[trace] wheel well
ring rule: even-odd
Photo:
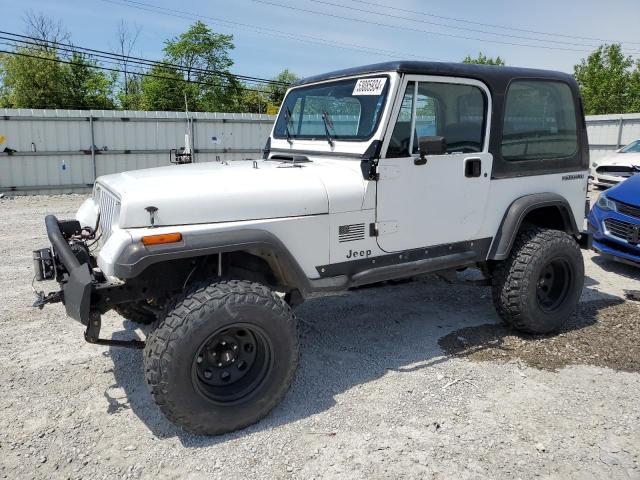
[[[262,283],[269,286],[276,286],[279,282],[277,274],[267,260],[258,255],[244,251],[236,251],[223,256],[223,275],[240,280],[247,280]]]
[[[573,233],[573,228],[565,208],[557,205],[551,205],[553,206],[538,207],[528,212],[524,218],[520,226],[519,231],[526,225],[534,225],[539,227],[565,231],[568,233]]]
[[[188,284],[218,276],[261,283],[272,288],[278,288],[285,291],[290,290],[294,287],[288,287],[287,278],[280,266],[275,255],[268,251],[258,250],[256,251],[235,251],[175,259],[155,263],[149,266],[136,277],[128,282],[148,286],[145,290],[156,292],[178,289],[182,291]]]
[[[487,257],[488,260],[504,260],[509,254],[516,237],[524,225],[533,225],[539,227],[559,230],[574,235],[579,235],[579,231],[574,219],[570,205],[564,197],[553,193],[542,193],[526,195],[515,200],[508,208],[492,244],[490,251]]]

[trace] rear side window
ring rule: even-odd
[[[516,80],[510,84],[506,99],[502,142],[501,146],[503,158],[508,161],[550,159],[569,157],[575,155],[578,149],[578,143],[575,104],[572,93],[568,85],[555,81],[534,81]]]

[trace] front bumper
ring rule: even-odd
[[[625,180],[628,177],[615,176],[617,175],[600,174],[592,172],[590,176],[590,180],[593,185],[606,188],[617,185],[619,183]]]
[[[140,348],[144,347],[144,342],[136,340],[125,341],[100,339],[101,315],[111,307],[109,302],[118,303],[124,303],[130,293],[125,289],[121,289],[117,286],[111,285],[102,277],[94,272],[86,257],[76,254],[70,245],[70,241],[82,242],[82,240],[75,240],[71,238],[80,233],[80,224],[76,221],[66,221],[60,222],[54,215],[50,215],[45,218],[46,231],[51,245],[50,259],[55,273],[55,277],[61,286],[61,290],[45,297],[41,295],[40,302],[35,303],[42,308],[47,303],[61,301],[64,305],[68,316],[86,326],[85,339],[90,343]],[[42,252],[48,249],[42,249],[34,252],[34,264],[36,268],[36,279],[47,279],[51,277],[46,268],[47,263],[42,263]]]
[[[63,227],[55,216],[50,215],[45,218],[47,234],[52,247],[51,257],[57,274],[57,279],[61,285],[62,299],[68,316],[88,326],[90,319],[91,295],[94,281],[94,277],[89,264],[80,262],[74,253],[63,233],[64,228],[67,236],[73,231],[80,231],[80,226],[78,222],[65,222]],[[46,275],[40,275],[36,270],[36,278],[46,278]]]
[[[640,267],[640,244],[631,243],[627,240],[614,235],[608,231],[605,225],[605,220],[609,218],[640,226],[640,219],[635,218],[610,211],[604,211],[595,204],[588,216],[588,231],[593,235],[593,250],[606,256],[625,263]]]

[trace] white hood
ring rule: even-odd
[[[603,165],[610,166],[614,165],[631,166],[640,166],[640,153],[614,153],[596,161],[599,167]]]
[[[335,212],[357,210],[361,208],[365,189],[365,182],[360,171],[360,162],[346,159],[315,159],[311,161],[294,166],[287,162],[257,160],[257,169],[252,160],[223,163],[217,162],[171,166],[127,172],[100,177],[97,182],[120,198],[119,228],[145,227],[150,225],[150,215],[144,208],[152,206],[158,209],[155,215],[155,226],[250,220],[324,214]]]

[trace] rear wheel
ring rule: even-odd
[[[194,433],[216,435],[243,428],[260,420],[276,406],[287,391],[297,367],[299,352],[297,322],[289,306],[273,292],[261,284],[234,280],[195,286],[177,301],[174,307],[147,340],[144,357],[146,378],[155,401],[166,416],[175,423]]]
[[[584,281],[584,268],[583,259],[579,246],[573,237],[561,231],[532,227],[520,232],[509,257],[494,268],[492,276],[492,295],[497,312],[505,322],[524,332],[535,333],[548,333],[560,329],[574,310],[580,298]]]

